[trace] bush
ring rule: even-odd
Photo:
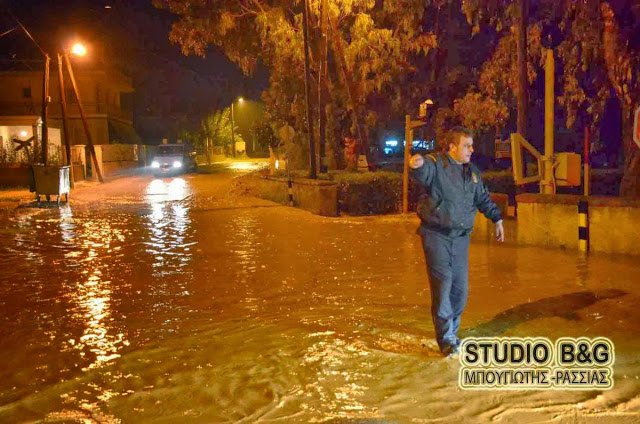
[[[369,215],[397,213],[402,211],[402,174],[386,171],[358,173],[333,173],[333,179],[338,185],[338,206],[339,212],[354,215]],[[410,190],[409,203],[410,209],[415,210],[415,206],[418,195],[418,190],[415,183],[410,182]]]

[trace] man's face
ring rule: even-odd
[[[473,138],[464,135],[460,135],[457,144],[451,143],[449,153],[452,158],[459,162],[465,164],[470,162],[471,156],[474,150],[473,147]]]

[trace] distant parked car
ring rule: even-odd
[[[156,177],[181,174],[185,172],[195,172],[197,168],[195,159],[196,155],[196,151],[187,144],[163,144],[158,147],[151,164],[153,172]]]

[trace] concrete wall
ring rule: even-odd
[[[588,214],[590,251],[640,255],[640,200],[632,199],[597,197],[587,197],[575,195],[557,195],[523,194],[515,197],[518,205],[517,234],[518,244],[578,249],[578,232],[579,220],[577,204],[581,200],[587,200],[589,205]]]
[[[135,161],[125,161],[103,162],[101,171],[102,169],[103,178],[129,173],[134,170],[138,169],[141,166],[137,160]]]
[[[292,189],[294,202],[294,206],[310,211],[313,213],[324,216],[337,216],[337,186],[334,182],[309,180],[298,180],[293,183]],[[287,179],[281,178],[248,176],[242,178],[241,183],[245,183],[247,190],[253,195],[283,204],[288,204],[288,190]]]
[[[76,181],[84,180],[86,176],[85,175],[85,170],[83,165],[81,164],[74,164],[71,169],[73,180]]]
[[[28,186],[30,181],[30,172],[31,172],[29,167],[0,167],[0,187],[7,187]]]
[[[518,244],[578,249],[578,201],[579,196],[561,195],[552,196],[552,195],[525,194],[516,196],[518,208]]]
[[[596,251],[640,255],[640,199],[602,198],[590,198],[589,205],[590,251]]]

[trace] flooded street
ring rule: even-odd
[[[470,300],[462,321],[463,336],[609,337],[616,345],[615,386],[611,391],[461,391],[457,385],[459,361],[442,358],[437,349],[430,314],[430,296],[416,219],[398,216],[327,218],[237,193],[232,186],[233,172],[153,180],[149,175],[125,178],[74,194],[70,205],[46,209],[22,208],[0,217],[0,423],[37,422],[72,423],[347,422],[640,422],[640,262],[637,257],[602,255],[581,256],[578,252],[473,242],[470,249]]]

